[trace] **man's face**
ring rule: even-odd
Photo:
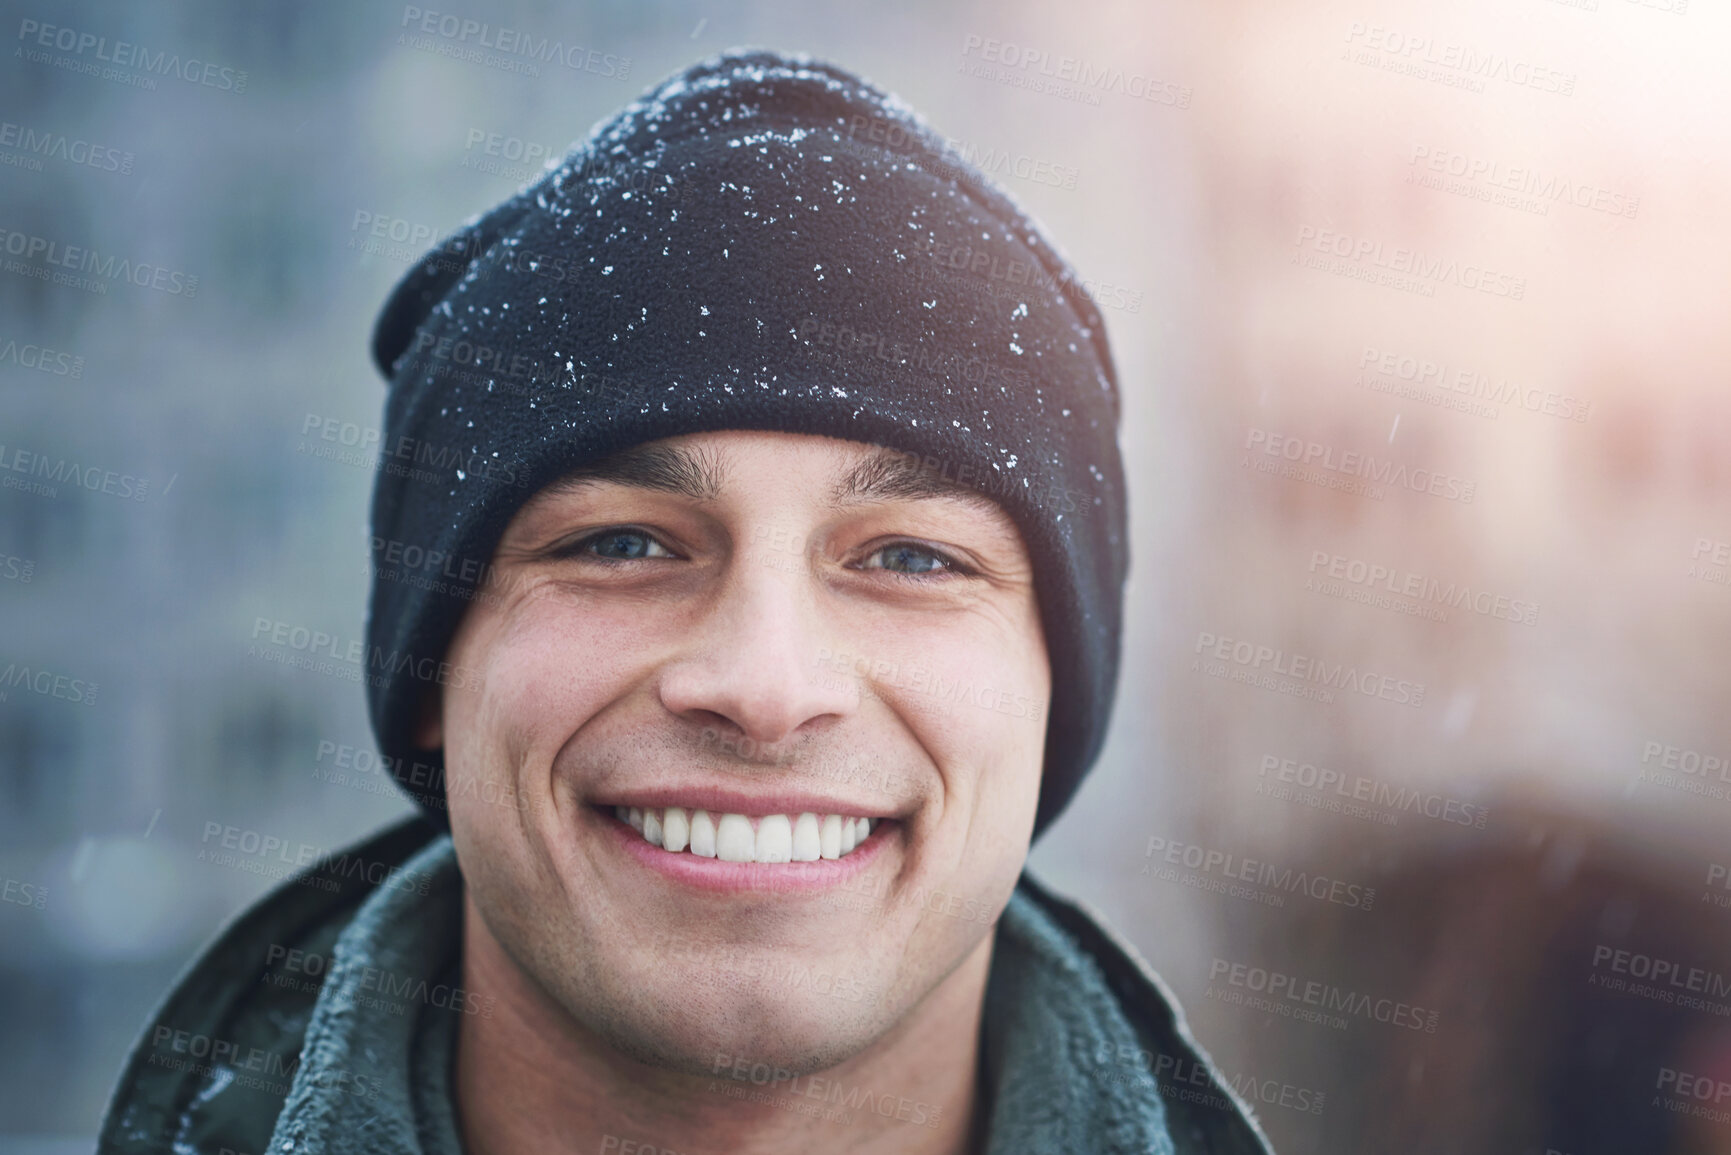
[[[474,910],[508,957],[581,1025],[637,1059],[704,1074],[723,1053],[806,1073],[834,1065],[879,1039],[989,939],[1026,856],[1037,800],[1051,682],[1029,559],[1015,524],[991,501],[948,493],[935,472],[881,447],[805,435],[727,432],[654,441],[541,491],[518,512],[501,538],[491,582],[463,617],[448,660],[479,675],[445,694],[420,731],[424,745],[445,745],[453,837]]]

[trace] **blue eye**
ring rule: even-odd
[[[948,572],[967,572],[958,563],[936,551],[913,543],[901,542],[880,548],[868,557],[863,568],[872,569],[881,569],[907,576],[919,577]]]
[[[674,555],[648,534],[640,531],[625,529],[611,529],[585,539],[576,546],[578,551],[610,560],[635,560],[653,557],[669,557]]]

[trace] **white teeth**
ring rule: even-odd
[[[791,861],[817,861],[821,856],[821,842],[819,820],[815,814],[807,812],[799,815],[792,828]]]
[[[686,850],[690,837],[690,824],[685,809],[677,807],[671,807],[666,810],[663,822],[663,848],[671,852],[680,852]]]
[[[717,825],[715,841],[716,857],[722,861],[737,862],[752,862],[755,856],[755,835],[748,818],[739,814],[728,813],[722,815]]]
[[[778,814],[764,817],[758,825],[755,846],[755,861],[762,863],[784,863],[792,860],[793,840],[791,824],[787,816]]]
[[[755,819],[735,812],[713,816],[704,810],[669,807],[664,810],[615,806],[614,815],[640,832],[648,843],[674,853],[684,852],[725,861],[775,864],[839,859],[865,842],[882,819],[806,812],[797,815],[773,814]]]
[[[696,855],[711,858],[716,857],[716,829],[707,811],[699,809],[693,812],[690,825],[690,852]]]

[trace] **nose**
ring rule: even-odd
[[[861,694],[855,680],[820,669],[819,657],[828,636],[815,580],[802,565],[796,573],[738,562],[681,654],[664,667],[659,682],[660,701],[672,713],[762,745],[774,745],[821,728],[857,710]]]

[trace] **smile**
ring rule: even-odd
[[[667,852],[740,863],[767,863],[812,862],[845,858],[866,841],[881,820],[874,817],[811,813],[748,816],[740,813],[711,814],[708,810],[681,807],[649,808],[614,806],[614,817],[640,833],[644,841]]]

